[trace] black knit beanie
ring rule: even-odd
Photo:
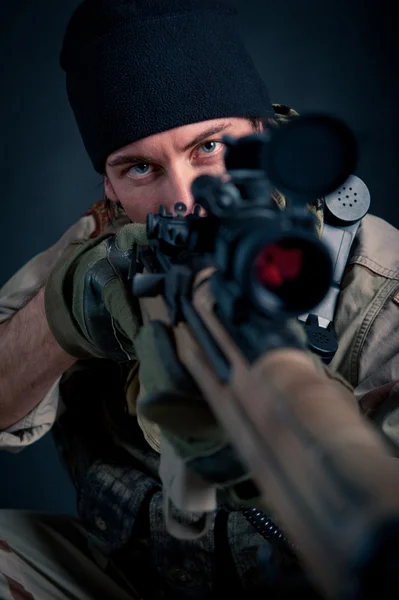
[[[84,144],[96,171],[104,173],[106,158],[113,152],[139,139],[180,126],[216,118],[233,117],[270,117],[274,114],[267,90],[241,40],[239,34],[235,9],[217,0],[84,0],[73,13],[68,25],[61,50],[60,63],[65,72],[68,97]]]

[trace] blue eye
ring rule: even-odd
[[[205,143],[200,147],[205,151],[205,153],[209,154],[214,152],[220,143],[220,142],[213,141],[209,141]]]
[[[147,175],[151,170],[152,166],[149,164],[143,163],[132,166],[127,173],[130,177]]]

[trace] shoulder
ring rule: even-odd
[[[383,219],[371,214],[367,214],[364,218],[359,228],[353,244],[349,260],[347,265],[356,264],[362,265],[377,274],[390,279],[399,279],[399,230]]]
[[[342,281],[340,295],[334,321],[334,325],[339,342],[338,350],[333,360],[334,366],[354,387],[359,386],[356,392],[360,395],[399,378],[399,364],[397,360],[399,347],[399,230],[381,218],[368,214],[362,221],[353,244],[347,266],[346,273]]]

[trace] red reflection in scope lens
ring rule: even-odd
[[[303,251],[299,248],[285,248],[277,244],[273,244],[263,249],[256,258],[255,264],[257,277],[260,283],[266,287],[278,287],[291,280],[298,278],[301,274],[303,263]]]

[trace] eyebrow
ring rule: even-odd
[[[115,167],[133,163],[141,164],[141,163],[145,164],[152,163],[154,160],[147,156],[135,155],[121,153],[112,158],[107,161],[108,166]],[[209,128],[198,135],[185,146],[183,148],[184,152],[199,144],[204,141],[209,137],[225,130],[231,126],[230,121],[219,125]]]
[[[230,121],[225,123],[221,123],[220,125],[209,128],[198,135],[182,149],[186,151],[204,141],[209,137],[216,134],[221,132],[231,126]]]
[[[121,166],[127,164],[133,163],[144,164],[152,163],[152,159],[148,157],[128,154],[123,153],[117,155],[113,158],[107,161],[108,166],[112,167]]]

